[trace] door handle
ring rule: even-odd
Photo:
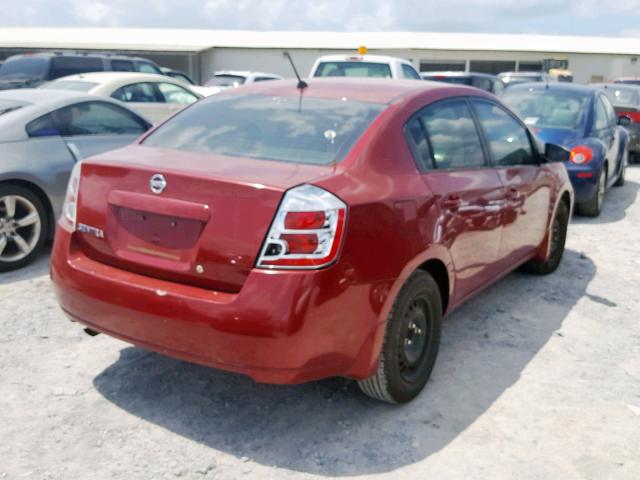
[[[459,196],[457,195],[450,195],[442,201],[442,208],[450,210],[455,210],[459,208],[461,204],[461,200]]]

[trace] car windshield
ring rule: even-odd
[[[216,75],[209,80],[206,84],[206,86],[234,87],[237,87],[245,83],[246,79],[244,76],[236,75],[230,75],[223,74],[219,75]]]
[[[578,92],[558,91],[543,89],[538,90],[523,88],[515,90],[507,90],[501,99],[518,113],[527,125],[537,128],[553,128],[573,130],[579,130],[584,121],[589,103],[592,95]]]
[[[44,89],[66,90],[70,91],[87,92],[99,84],[85,81],[65,80],[58,80],[56,81],[49,82],[39,87],[39,88]]]
[[[23,57],[13,60],[6,61],[0,68],[0,80],[14,80],[34,79],[39,80],[44,78],[47,72],[48,62],[45,58],[35,58]]]
[[[210,97],[183,111],[153,132],[143,143],[148,146],[269,160],[324,165],[342,160],[363,132],[386,106],[379,104],[343,100],[251,95],[235,96]]]
[[[611,101],[615,106],[625,106],[638,105],[640,100],[637,87],[609,87],[603,89],[604,92]]]
[[[336,61],[332,62],[321,62],[318,67],[314,75],[316,77],[366,77],[391,78],[391,71],[389,65],[381,63],[377,63],[354,61]]]

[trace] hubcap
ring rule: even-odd
[[[427,307],[422,300],[415,300],[409,307],[405,315],[403,326],[403,330],[404,334],[401,339],[402,344],[398,350],[400,373],[405,380],[411,382],[415,381],[420,375],[419,371],[427,351],[431,338],[427,313]]]
[[[24,197],[16,195],[5,195],[0,198],[0,262],[13,262],[21,260],[30,254],[37,245],[41,232],[41,220],[35,205]]]

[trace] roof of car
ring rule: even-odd
[[[221,70],[219,71],[215,71],[213,75],[216,76],[221,75],[244,76],[242,77],[257,76],[266,76],[276,78],[283,78],[278,75],[272,73],[253,71],[228,70]]]
[[[83,93],[61,90],[50,90],[40,89],[25,88],[21,89],[16,89],[0,91],[0,99],[14,100],[31,104],[40,104],[44,105],[50,103],[56,103],[80,97],[96,98]]]
[[[138,81],[166,81],[172,79],[164,75],[147,73],[133,72],[119,72],[103,71],[101,72],[91,72],[71,75],[59,78],[53,81],[62,80],[80,80],[99,83]]]
[[[496,79],[499,78],[495,75],[485,73],[473,72],[451,71],[424,71],[419,73],[422,76],[436,76],[459,77],[469,77],[473,76],[480,77]]]
[[[317,62],[338,62],[351,61],[355,59],[366,62],[388,64],[394,62],[411,63],[402,58],[389,56],[373,55],[368,54],[362,55],[355,53],[354,54],[328,55],[322,56],[317,59]]]
[[[502,72],[498,74],[499,77],[506,76],[539,76],[544,75],[545,72],[535,71],[510,71],[508,72]]]
[[[591,85],[583,85],[566,82],[528,82],[526,83],[520,83],[512,85],[507,89],[507,93],[509,93],[525,89],[534,90],[543,90],[566,91],[580,93],[591,94],[595,93],[598,89]]]
[[[5,59],[5,61],[18,59],[19,58],[43,58],[66,57],[72,56],[73,57],[87,57],[92,58],[99,57],[103,58],[122,59],[144,61],[154,63],[148,59],[142,57],[117,54],[103,53],[96,52],[94,53],[80,53],[69,51],[64,51],[62,52],[40,52],[20,54],[13,55]]]
[[[252,94],[257,95],[288,96],[296,96],[301,94],[305,97],[348,100],[386,104],[403,97],[421,93],[427,90],[452,89],[464,89],[476,94],[478,89],[439,82],[408,80],[396,80],[383,78],[335,77],[319,77],[305,80],[308,86],[301,91],[297,86],[297,80],[279,80],[267,82],[259,82],[233,89],[224,90],[215,96]]]

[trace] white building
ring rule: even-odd
[[[621,76],[640,76],[640,39],[600,37],[404,32],[275,32],[154,29],[21,28],[1,28],[0,33],[0,59],[12,54],[32,51],[53,50],[97,51],[126,53],[147,57],[162,65],[184,70],[197,80],[204,81],[216,70],[256,70],[270,72],[290,77],[292,73],[289,65],[282,55],[283,50],[290,51],[301,72],[308,72],[317,56],[326,54],[355,52],[360,45],[368,46],[370,53],[398,56],[408,59],[421,71],[438,70],[464,70],[494,73],[511,70],[539,70],[544,58],[567,59],[576,82],[604,81]]]

